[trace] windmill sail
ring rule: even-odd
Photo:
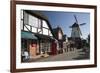
[[[82,34],[80,27],[81,26],[85,25],[86,23],[79,24],[77,19],[76,15],[74,15],[75,21],[73,25],[69,27],[72,28],[71,37],[76,38],[81,38]]]
[[[82,33],[80,29],[80,27],[78,28],[79,30],[80,35],[82,35]]]
[[[75,14],[74,16],[75,20],[78,25],[78,21]]]
[[[87,23],[83,23],[81,24],[79,25],[81,26],[86,24]]]

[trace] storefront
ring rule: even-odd
[[[31,57],[31,59],[35,57],[36,56],[40,55],[41,56],[43,54],[51,55],[52,54],[56,54],[54,53],[58,51],[57,50],[55,51],[53,50],[57,49],[56,46],[57,45],[54,45],[55,40],[54,39],[53,31],[48,20],[45,15],[44,16],[41,12],[37,11],[26,10],[22,10],[21,12],[22,16],[21,19],[22,17],[21,22],[22,22],[21,27],[21,38],[22,52],[25,50],[28,52],[29,56],[30,59]]]
[[[22,53],[27,52],[28,55],[26,56],[28,56],[27,59],[30,58],[32,58],[36,56],[38,47],[37,46],[37,40],[38,38],[33,34],[29,32],[23,31],[21,33],[21,49],[22,47],[21,53],[24,54]]]
[[[47,55],[51,54],[51,53],[52,49],[51,51],[52,46],[52,42],[54,39],[49,36],[38,34],[36,34],[36,35],[38,39],[39,50],[39,54],[49,54]]]

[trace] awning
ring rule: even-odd
[[[45,40],[43,39],[48,40],[53,40],[54,38],[53,37],[40,34],[34,34],[40,39],[41,39]]]
[[[38,39],[33,33],[24,31],[21,31],[21,38],[28,39]]]

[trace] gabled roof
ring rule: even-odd
[[[48,17],[43,14],[43,13],[39,11],[27,10],[23,10],[26,12],[36,17],[44,20],[48,20]]]
[[[62,33],[63,35],[63,32],[61,28],[61,27],[58,26],[57,28],[53,28],[54,37],[57,39],[58,39],[58,35],[59,29]]]
[[[40,19],[42,19],[46,21],[47,23],[48,28],[49,27],[52,34],[54,37],[54,34],[52,28],[48,19],[47,16],[45,16],[42,12],[38,11],[28,10],[23,10],[26,12]]]

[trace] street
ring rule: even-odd
[[[43,57],[32,60],[28,61],[31,62],[42,62],[55,61],[63,61],[74,60],[78,60],[89,59],[89,53],[87,51],[87,53],[83,51],[81,50],[83,49],[75,49],[74,51],[66,52],[65,52],[61,54],[55,55],[51,55],[47,57]]]

